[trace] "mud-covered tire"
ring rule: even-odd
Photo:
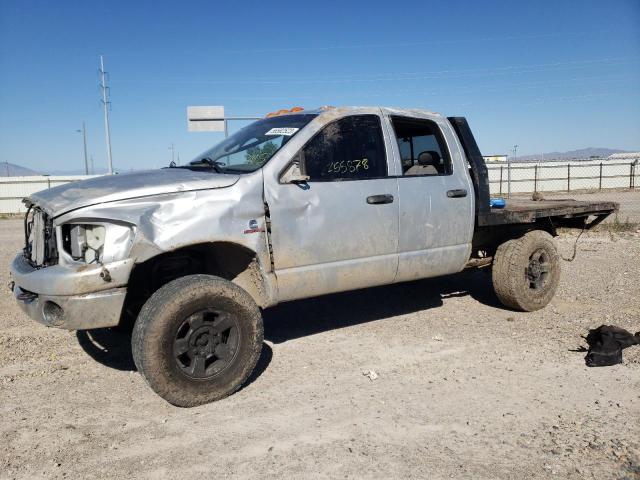
[[[143,306],[135,323],[132,336],[132,351],[135,365],[151,388],[160,396],[171,404],[182,407],[192,407],[221,399],[237,391],[250,376],[260,356],[263,342],[263,324],[259,308],[247,292],[233,283],[218,277],[207,275],[190,275],[175,280],[163,286],[151,296]]]
[[[492,279],[495,293],[502,304],[513,309],[523,311],[534,311],[544,308],[552,299],[556,291],[560,277],[560,259],[554,239],[549,233],[539,230],[535,230],[526,233],[520,238],[506,241],[497,248],[492,267]]]

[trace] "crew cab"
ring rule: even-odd
[[[283,111],[248,125],[186,165],[89,179],[36,193],[26,199],[25,247],[12,263],[12,290],[19,305],[32,319],[49,326],[70,329],[92,329],[133,324],[132,349],[136,366],[153,390],[170,403],[181,406],[193,406],[220,399],[236,391],[246,381],[259,359],[263,341],[262,310],[281,302],[338,292],[457,273],[466,268],[490,268],[496,295],[507,308],[530,311],[545,307],[554,295],[560,276],[560,261],[553,238],[558,227],[591,228],[617,209],[616,203],[602,202],[507,200],[505,208],[492,208],[486,167],[466,120],[421,110],[372,107],[328,107],[312,110]]]

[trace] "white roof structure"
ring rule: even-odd
[[[640,152],[629,152],[625,153],[616,153],[611,155],[607,157],[607,159],[612,160],[616,160],[633,159],[640,158]]]

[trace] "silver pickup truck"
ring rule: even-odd
[[[560,276],[559,258],[553,239],[557,227],[590,228],[617,209],[617,204],[567,201],[508,201],[505,208],[491,208],[486,167],[466,120],[421,110],[372,107],[324,108],[311,111],[282,111],[247,126],[185,165],[90,179],[42,191],[26,198],[25,247],[13,260],[11,288],[19,305],[32,319],[49,326],[75,330],[133,324],[132,349],[136,366],[153,390],[170,403],[180,406],[193,406],[220,399],[236,391],[246,381],[260,356],[263,340],[261,309],[290,300],[456,273],[466,268],[490,268],[495,292],[504,306],[529,312],[544,307],[554,295]]]

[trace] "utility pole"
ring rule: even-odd
[[[83,135],[84,159],[85,171],[85,175],[89,175],[89,170],[88,159],[87,150],[86,129],[85,123],[83,120],[82,125],[82,129],[80,130],[76,130],[76,132],[84,134]]]
[[[507,184],[508,190],[508,198],[511,198],[511,161],[508,161],[507,177],[507,181],[508,185]],[[513,150],[512,148],[513,155],[512,157],[513,161],[516,161],[516,153],[518,145],[514,145]]]
[[[174,155],[175,151],[173,141],[170,145],[170,147],[168,148],[171,152],[171,164],[175,164],[174,159]]]
[[[100,54],[100,67],[99,71],[100,77],[100,85],[102,92],[102,100],[104,112],[105,134],[105,138],[107,150],[108,164],[108,173],[113,175],[113,168],[110,136],[109,115],[109,107],[110,103],[109,96],[109,88],[106,84],[106,73],[104,69],[104,63],[103,56]]]

